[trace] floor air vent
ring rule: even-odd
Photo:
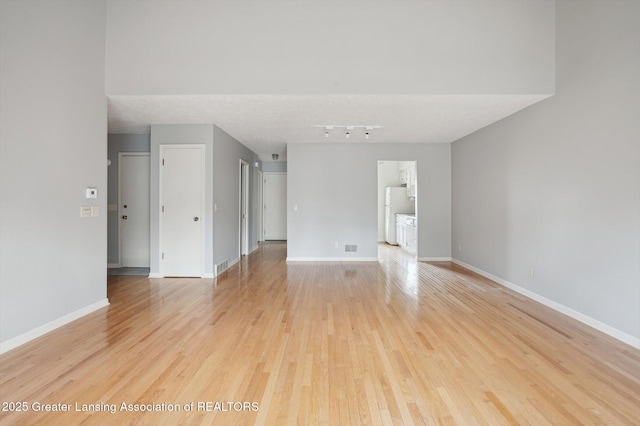
[[[357,245],[345,245],[345,252],[357,252]]]
[[[229,265],[229,261],[230,260],[226,259],[220,263],[216,265],[216,276],[218,275],[227,269],[228,269]]]

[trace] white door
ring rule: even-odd
[[[149,214],[150,174],[150,160],[149,153],[130,153],[120,152],[119,157],[119,198],[118,205],[120,253],[120,267],[149,267],[150,263],[149,242]]]
[[[287,177],[286,173],[276,172],[264,172],[264,189],[263,193],[264,201],[263,211],[264,227],[264,240],[286,240],[287,236],[287,210],[286,206],[287,202],[286,195],[286,191]]]
[[[249,164],[241,159],[240,162],[240,256],[247,255],[249,252],[249,214],[248,210],[249,200]]]
[[[263,185],[261,184],[263,181],[263,177],[262,172],[258,170],[257,173],[257,178],[258,186],[257,184],[258,194],[258,206],[260,206],[257,212],[258,225],[258,229],[257,233],[258,237],[258,241],[264,241],[263,224],[263,211],[262,207],[264,202],[263,197]]]
[[[204,230],[204,175],[205,171],[204,162],[204,145],[160,145],[160,202],[161,206],[160,219],[161,236],[160,241],[161,254],[160,271],[163,276],[203,276]]]

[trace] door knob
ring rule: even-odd
[[[123,220],[127,220],[128,218],[128,216],[124,215],[122,217]]]
[[[199,217],[194,217],[194,219],[193,220],[197,222],[198,220],[199,222]]]

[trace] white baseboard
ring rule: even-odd
[[[121,267],[119,263],[108,263],[107,266],[108,269],[112,269],[119,268]]]
[[[476,273],[514,291],[538,302],[546,306],[572,318],[638,349],[640,349],[640,339],[597,320],[554,301],[503,279],[473,266],[454,258],[452,262]]]
[[[97,302],[75,311],[61,317],[20,335],[0,343],[0,354],[4,353],[24,344],[56,329],[66,324],[97,310],[109,305],[109,300],[106,298]]]
[[[326,262],[377,262],[379,258],[375,257],[287,257],[286,261],[289,262]]]
[[[417,259],[418,261],[431,262],[448,261],[452,261],[452,258],[450,257],[420,257]]]
[[[153,279],[161,279],[166,277],[160,273],[150,273],[148,277],[148,278]],[[201,278],[215,278],[215,274],[213,273],[203,273],[201,276]]]
[[[258,250],[259,246],[257,245],[252,248],[250,250],[249,254],[253,253],[254,251]]]

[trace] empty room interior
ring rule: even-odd
[[[218,1],[214,0],[0,0],[0,424],[535,424],[638,424],[640,420],[640,2],[633,0]]]

